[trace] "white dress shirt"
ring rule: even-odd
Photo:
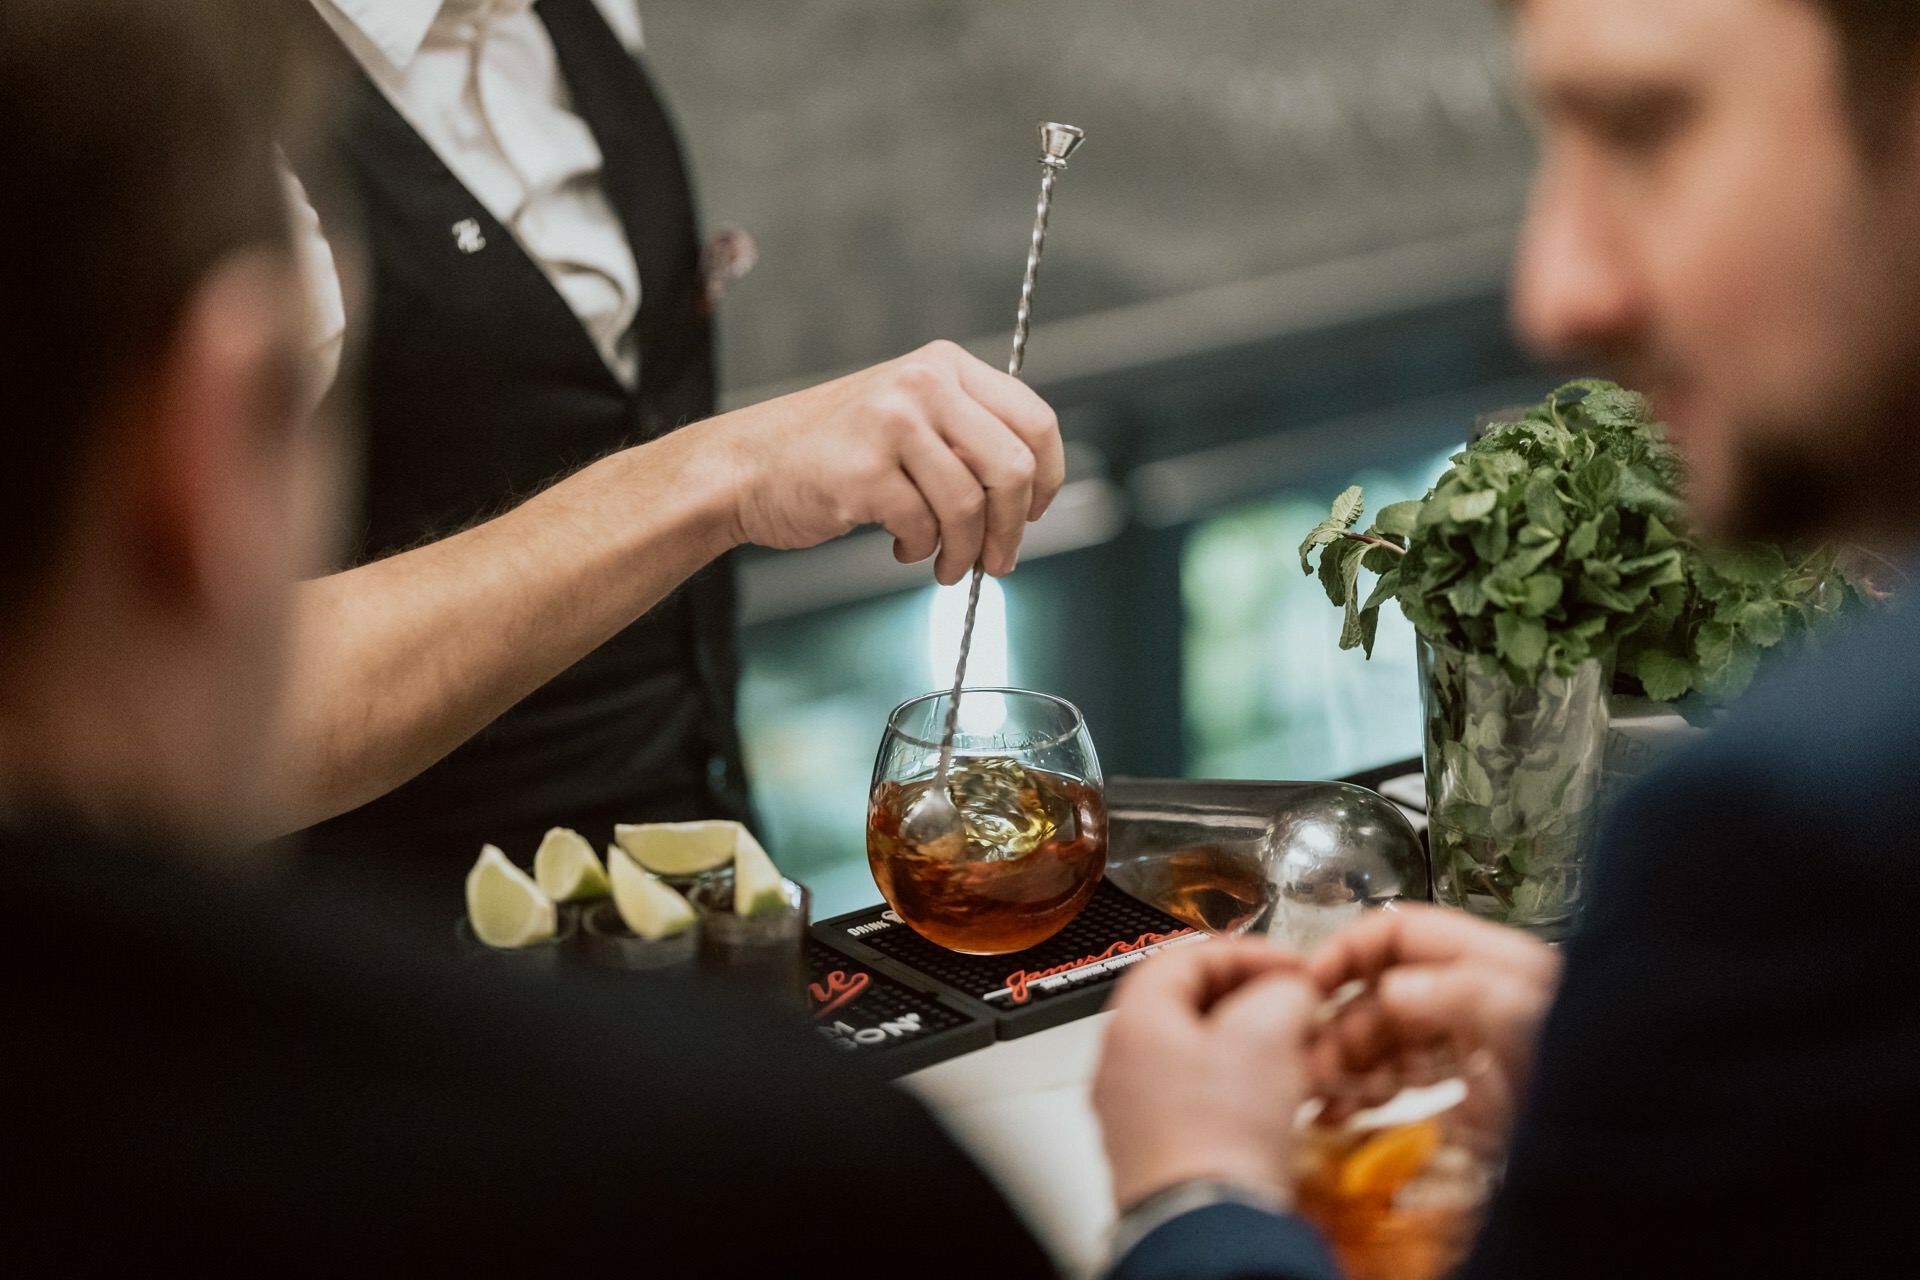
[[[550,37],[528,0],[310,0],[372,80],[488,213],[506,228],[568,303],[617,377],[630,388],[638,377],[638,354],[631,332],[642,294],[637,265],[618,217],[600,184],[603,156],[585,121],[575,114]],[[289,175],[304,263],[311,280],[312,322],[320,377],[329,382],[337,366],[346,321],[333,256],[296,181]],[[636,54],[643,38],[636,0],[594,0],[616,35]],[[448,229],[465,250],[476,253],[486,247],[477,225],[462,223]]]

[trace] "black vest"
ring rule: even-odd
[[[364,371],[365,469],[359,557],[383,557],[499,513],[550,482],[615,449],[652,438],[714,411],[715,371],[693,196],[674,130],[647,77],[588,0],[540,0],[536,11],[550,33],[574,105],[604,152],[603,184],[637,260],[643,297],[636,323],[640,384],[631,392],[613,375],[582,324],[534,261],[470,193],[377,88],[355,67],[332,161],[359,202],[355,215],[372,280],[368,314],[350,319]],[[492,841],[524,865],[548,826],[571,826],[603,845],[614,822],[745,815],[745,787],[732,715],[737,671],[731,567],[723,560],[410,784],[310,832],[309,847],[456,870]]]

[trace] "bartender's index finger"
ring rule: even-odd
[[[965,577],[980,555],[984,537],[987,496],[975,475],[931,427],[908,435],[902,450],[902,465],[938,521],[939,549],[935,564],[936,581],[950,586]]]
[[[985,536],[979,559],[988,572],[1000,577],[1013,570],[1031,503],[1037,461],[1023,439],[955,382],[941,397],[936,420],[943,438],[974,475],[986,495]]]
[[[1057,416],[1045,400],[1023,382],[970,356],[960,362],[960,377],[965,390],[1011,429],[1028,446],[1035,460],[1032,499],[1026,518],[1034,521],[1049,507],[1065,480],[1064,451]]]
[[[930,557],[938,550],[940,539],[939,523],[931,507],[906,471],[902,468],[874,498],[873,508],[876,521],[895,538],[894,554],[900,563],[917,563]]]

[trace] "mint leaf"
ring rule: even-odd
[[[1318,572],[1319,580],[1330,602],[1336,606],[1344,606],[1347,593],[1341,565],[1349,546],[1362,544],[1351,544],[1342,539],[1338,546],[1331,546],[1322,552]]]
[[[1638,676],[1648,697],[1658,702],[1675,702],[1691,688],[1694,674],[1692,666],[1683,659],[1665,651],[1649,650],[1639,655],[1633,674]]]
[[[1615,386],[1602,386],[1592,390],[1581,402],[1580,409],[1597,423],[1607,426],[1627,427],[1646,423],[1650,417],[1650,406],[1647,400],[1638,393]]]
[[[1782,607],[1778,602],[1769,600],[1756,600],[1743,605],[1736,616],[1736,625],[1742,637],[1752,644],[1764,649],[1776,646],[1784,639],[1786,630]]]
[[[1682,555],[1678,548],[1668,548],[1653,554],[1624,561],[1618,567],[1623,577],[1633,577],[1638,587],[1656,587],[1684,583],[1685,575]]]
[[[1733,660],[1735,651],[1734,635],[1731,628],[1724,623],[1710,622],[1700,627],[1696,635],[1695,646],[1701,683],[1711,685],[1720,682]]]
[[[1501,612],[1494,617],[1498,655],[1528,680],[1537,672],[1545,655],[1547,640],[1546,627],[1538,619],[1523,617],[1513,613]]]
[[[1564,582],[1560,577],[1550,574],[1539,574],[1527,578],[1523,584],[1522,597],[1517,607],[1523,615],[1536,618],[1544,614],[1560,601],[1564,588]]]
[[[1530,523],[1556,535],[1564,533],[1566,526],[1565,506],[1558,492],[1556,475],[1552,469],[1543,467],[1534,472],[1528,483],[1525,498],[1527,517]]]
[[[1299,549],[1299,557],[1303,574],[1311,575],[1314,571],[1309,559],[1309,554],[1312,549],[1330,544],[1342,538],[1342,530],[1330,522],[1323,521],[1312,530],[1301,543]]]
[[[1499,494],[1492,490],[1483,490],[1453,498],[1447,513],[1454,522],[1470,523],[1484,519],[1493,511],[1499,500]]]
[[[1605,584],[1594,573],[1581,579],[1576,589],[1576,600],[1623,614],[1633,612],[1635,602],[1627,595]]]
[[[1446,599],[1456,613],[1464,617],[1476,617],[1484,611],[1488,603],[1488,598],[1479,579],[1469,577],[1462,580],[1446,592]]]
[[[1504,509],[1496,506],[1488,519],[1473,526],[1470,536],[1470,541],[1476,555],[1486,562],[1497,562],[1506,556],[1511,545],[1508,520]]]
[[[1397,566],[1381,574],[1362,608],[1363,612],[1376,612],[1384,602],[1394,597],[1398,587],[1400,570]]]
[[[1346,606],[1339,646],[1342,651],[1365,646],[1370,651],[1371,642],[1364,624],[1364,617],[1354,601],[1349,601]]]
[[[1701,691],[1711,697],[1723,701],[1732,701],[1748,688],[1757,673],[1759,665],[1759,651],[1751,648],[1737,648],[1730,651],[1726,664],[1700,681]]]
[[[1361,486],[1355,485],[1344,490],[1335,500],[1332,506],[1330,521],[1345,529],[1350,529],[1364,511],[1363,491]]]
[[[1620,466],[1613,458],[1603,455],[1595,457],[1576,471],[1572,483],[1575,496],[1593,509],[1610,505],[1615,499],[1620,473]]]
[[[1414,532],[1422,508],[1425,504],[1420,499],[1391,504],[1381,509],[1375,518],[1374,531],[1382,535],[1407,538]]]
[[[1763,583],[1776,576],[1781,563],[1777,556],[1769,557],[1765,549],[1750,547],[1738,548],[1713,548],[1704,550],[1701,554],[1706,564],[1729,583],[1752,585]]]
[[[1385,574],[1397,568],[1403,556],[1399,553],[1382,546],[1369,545],[1361,561],[1363,567],[1377,574]]]
[[[1684,511],[1683,499],[1649,470],[1639,466],[1630,466],[1620,474],[1615,491],[1615,500],[1625,507],[1638,511],[1649,512],[1678,519]]]
[[[1548,542],[1512,553],[1500,563],[1499,570],[1503,575],[1518,579],[1530,575],[1553,559],[1561,546],[1557,538]]]

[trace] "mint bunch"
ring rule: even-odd
[[[1459,455],[1425,499],[1388,505],[1362,532],[1363,494],[1358,486],[1347,489],[1300,546],[1302,571],[1313,573],[1312,553],[1330,599],[1347,611],[1340,647],[1372,650],[1380,605],[1395,599],[1418,632],[1432,642],[1470,653],[1494,655],[1516,683],[1532,684],[1544,673],[1570,677],[1587,657],[1614,651],[1621,682],[1668,702],[1696,689],[1717,701],[1736,697],[1753,678],[1763,650],[1791,641],[1861,597],[1829,548],[1801,555],[1770,547],[1710,551],[1694,543],[1684,518],[1684,465],[1652,419],[1646,398],[1609,382],[1584,379],[1562,387],[1512,421],[1496,423]],[[1362,569],[1379,576],[1362,603]]]
[[[1765,650],[1804,643],[1822,624],[1868,599],[1858,582],[1843,569],[1837,552],[1828,546],[1800,554],[1768,545],[1731,550],[1687,544],[1688,596],[1677,608],[1664,604],[1621,643],[1618,659],[1619,682],[1635,681],[1650,699],[1673,702],[1694,691],[1711,703],[1725,703],[1739,696],[1753,680]]]

